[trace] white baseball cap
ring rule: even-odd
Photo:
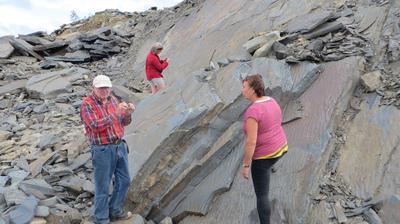
[[[104,75],[100,75],[96,76],[93,80],[93,86],[96,88],[107,87],[111,88],[112,86],[112,84],[109,77]]]

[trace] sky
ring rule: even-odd
[[[83,18],[92,15],[96,12],[102,11],[106,9],[118,9],[124,12],[144,11],[153,6],[157,6],[160,10],[161,8],[174,6],[183,0],[0,0],[0,36],[9,35],[27,34],[37,31],[46,31],[50,34],[53,31],[59,28],[63,24],[71,23],[71,12],[75,11],[79,18]]]

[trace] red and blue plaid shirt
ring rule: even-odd
[[[91,144],[98,145],[113,144],[122,139],[124,132],[124,126],[131,124],[131,114],[127,114],[124,116],[116,116],[116,109],[118,105],[118,101],[114,97],[110,96],[104,105],[93,93],[84,98],[81,107],[81,111],[80,115],[86,131],[86,134],[89,139]]]

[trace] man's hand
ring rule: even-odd
[[[119,115],[124,115],[129,108],[129,106],[126,102],[122,102],[120,103],[119,103],[116,109],[116,113]]]
[[[242,169],[241,173],[244,178],[248,180],[249,178],[249,167],[242,167]]]
[[[130,113],[129,114],[133,113],[133,112],[135,109],[135,107],[133,103],[128,103],[127,105],[128,107],[126,111],[126,113]]]
[[[169,63],[169,58],[165,58],[164,61],[168,63]]]

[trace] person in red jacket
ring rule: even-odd
[[[153,44],[151,50],[147,56],[146,61],[145,70],[146,68],[146,77],[149,82],[150,80],[152,94],[154,94],[162,89],[164,89],[166,86],[163,78],[162,71],[168,66],[169,62],[168,58],[161,60],[159,57],[159,55],[163,49],[163,48],[162,44],[157,42],[158,43]]]

